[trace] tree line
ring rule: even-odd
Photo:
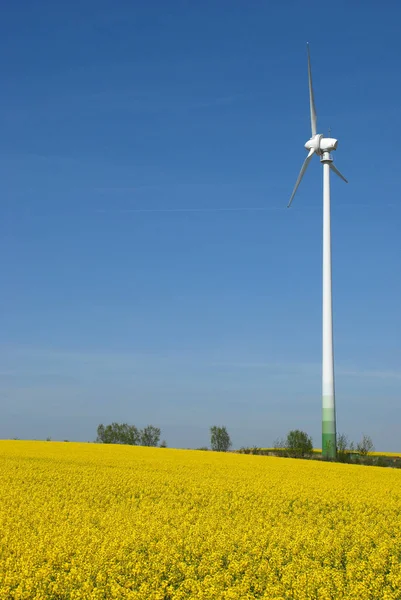
[[[142,429],[138,429],[135,425],[130,425],[126,423],[120,423],[114,422],[107,425],[99,424],[97,428],[97,443],[130,445],[138,445],[152,447],[158,446],[160,441],[161,429],[152,425],[148,425]],[[165,447],[166,443],[163,441],[160,445],[161,447]]]
[[[149,425],[139,430],[135,425],[114,422],[107,425],[100,424],[97,429],[96,443],[134,445],[153,447],[168,447],[165,441],[160,442],[161,429],[152,425]],[[238,452],[248,454],[275,454],[276,456],[296,458],[316,458],[313,447],[312,439],[306,432],[296,429],[288,432],[287,437],[274,441],[274,447],[269,449],[263,449],[255,447],[242,447]],[[337,462],[363,462],[363,464],[371,464],[368,455],[374,451],[374,446],[371,438],[367,435],[363,435],[361,440],[355,445],[345,434],[337,434],[336,455]],[[231,438],[225,426],[214,425],[210,427],[210,450],[221,452],[228,452],[232,447]],[[391,466],[383,463],[388,459],[379,457],[374,464],[381,466]],[[206,446],[198,450],[209,450]]]
[[[120,423],[114,422],[107,425],[99,424],[97,428],[97,434],[96,443],[131,445],[138,445],[151,447],[155,447],[159,445],[161,433],[161,429],[152,425],[149,425],[142,429],[138,429],[135,425],[131,425],[127,423]],[[222,451],[226,452],[231,448],[232,443],[226,427],[213,426],[210,428],[211,440],[211,448],[215,451]],[[167,447],[165,440],[160,443],[160,447]]]

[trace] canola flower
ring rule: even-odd
[[[342,599],[369,600],[399,600],[401,596],[401,472],[397,470],[268,457],[166,449],[67,443],[0,441],[0,600],[34,599],[39,600],[124,599],[147,600],[215,599],[316,600]]]

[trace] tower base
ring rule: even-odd
[[[336,437],[335,433],[327,433],[323,432],[322,437],[322,457],[328,459],[336,459]],[[325,424],[323,423],[323,429]]]

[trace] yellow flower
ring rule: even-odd
[[[222,599],[309,600],[370,599],[399,600],[401,585],[401,471],[257,456],[164,449],[88,444],[0,441],[0,600],[46,600],[50,598],[79,600],[115,598],[133,600],[199,600]]]

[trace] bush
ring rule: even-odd
[[[268,449],[264,449],[256,446],[251,446],[253,447],[241,447],[237,452],[241,454],[263,455],[267,455],[269,454],[269,450]]]
[[[273,442],[274,450],[274,454],[279,457],[282,457],[287,456],[286,443],[282,438],[278,438]]]

